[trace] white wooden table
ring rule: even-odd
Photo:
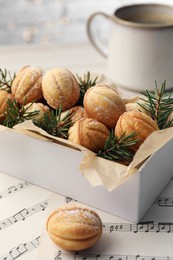
[[[83,45],[69,45],[59,46],[53,45],[49,46],[33,45],[10,46],[6,47],[0,46],[0,67],[5,68],[12,72],[16,72],[18,70],[23,66],[28,65],[39,66],[46,70],[56,67],[64,67],[76,73],[84,73],[87,71],[99,73],[106,73],[106,60],[99,55],[93,48],[90,44],[85,44]]]
[[[89,42],[84,44],[58,45],[24,45],[4,46],[0,46],[0,68],[5,69],[5,68],[12,73],[16,72],[24,66],[29,65],[38,66],[42,68],[45,72],[50,69],[57,67],[63,67],[68,69],[76,75],[77,74],[80,76],[89,71],[93,74],[99,75],[101,74],[105,76],[109,80],[107,76],[107,63],[106,59],[101,56],[93,47]],[[123,96],[134,96],[135,93],[123,89],[119,89],[119,93]]]

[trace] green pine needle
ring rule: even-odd
[[[160,129],[164,129],[170,127],[172,123],[173,119],[169,121],[169,117],[170,115],[173,111],[173,99],[170,94],[166,92],[166,81],[164,81],[159,89],[156,82],[154,91],[149,91],[147,90],[141,93],[146,97],[144,98],[139,98],[144,102],[142,103],[138,103],[141,107],[147,111],[152,118],[157,124],[159,128]]]
[[[72,122],[71,118],[73,113],[69,111],[64,117],[61,117],[62,111],[62,106],[60,106],[59,109],[53,110],[51,110],[51,113],[45,113],[43,120],[44,121],[38,124],[37,122],[37,126],[41,128],[51,135],[66,139],[68,138],[68,131],[71,126],[72,126]]]
[[[10,72],[6,69],[2,70],[0,67],[0,88],[1,90],[5,90],[10,93],[11,93],[11,89],[12,83],[15,77],[15,74],[12,76]]]
[[[136,133],[134,132],[126,136],[124,132],[120,138],[119,138],[116,136],[115,135],[113,130],[112,130],[109,135],[107,139],[103,150],[98,152],[97,155],[103,158],[113,161],[120,162],[124,162],[125,164],[129,164],[133,159],[135,152],[130,148],[138,142],[140,141],[136,139],[135,140]]]
[[[23,104],[20,108],[20,105],[16,102],[15,98],[14,100],[7,99],[6,104],[7,102],[7,108],[5,112],[4,111],[5,119],[3,124],[8,127],[11,128],[12,128],[16,125],[25,121],[26,120],[33,119],[31,118],[39,113],[39,111],[37,110],[30,112],[28,111],[30,107],[31,107],[33,103],[32,103],[26,107]]]
[[[95,86],[97,82],[98,77],[96,77],[96,78],[92,80],[91,77],[90,72],[86,72],[88,73],[84,74],[84,78],[82,78],[77,74],[76,74],[79,86],[80,86],[80,96],[78,101],[78,105],[82,105],[83,107],[83,102],[84,96],[87,90],[91,87]]]

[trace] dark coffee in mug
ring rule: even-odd
[[[126,6],[119,9],[114,13],[115,16],[120,19],[132,23],[130,22],[134,23],[150,25],[158,25],[173,24],[173,19],[172,8],[168,7],[169,6],[164,6],[152,4],[148,5],[142,4],[144,5],[140,5]]]

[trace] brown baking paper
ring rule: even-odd
[[[136,173],[146,160],[166,143],[173,138],[173,127],[162,130],[156,131],[151,134],[140,147],[136,153],[133,160],[129,166],[127,166],[107,160],[97,156],[91,151],[79,145],[76,145],[68,141],[61,138],[55,137],[50,135],[43,130],[37,127],[30,121],[26,121],[23,123],[19,124],[14,127],[15,130],[22,133],[27,134],[40,139],[53,142],[75,149],[79,150],[84,153],[84,157],[79,166],[80,170],[82,173],[92,186],[96,186],[100,185],[104,186],[107,190],[111,191],[117,187],[129,178]]]

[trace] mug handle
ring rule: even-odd
[[[90,41],[94,48],[105,58],[109,57],[108,56],[108,50],[104,44],[98,39],[96,39],[92,32],[92,27],[93,23],[92,25],[93,19],[97,16],[102,16],[108,20],[110,19],[110,16],[103,12],[96,12],[94,13],[88,18],[87,23],[87,34]]]

